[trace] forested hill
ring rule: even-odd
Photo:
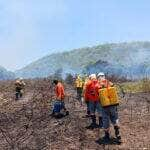
[[[58,70],[62,70],[63,74],[63,75],[67,73],[76,73],[89,72],[87,73],[103,71],[107,73],[120,74],[125,76],[140,77],[144,74],[150,75],[150,42],[131,42],[129,43],[115,43],[98,45],[93,47],[88,47],[72,50],[67,52],[52,54],[42,58],[38,60],[15,72],[17,76],[20,76],[28,78],[41,77],[49,76],[49,75],[54,73],[58,71]]]

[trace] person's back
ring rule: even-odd
[[[94,101],[98,101],[99,99],[99,93],[98,92],[99,88],[99,84],[97,80],[95,79],[93,80],[89,80],[86,85],[85,96],[88,100]]]
[[[109,90],[112,85],[113,87],[113,83],[112,83],[105,78],[105,74],[101,72],[98,74],[98,78],[100,85],[101,88],[105,88],[105,89],[101,89],[107,91],[107,94],[103,97],[106,97],[104,100],[101,94],[101,96],[100,101],[104,101],[102,102],[101,102],[103,106],[102,112],[103,120],[103,127],[105,132],[105,136],[103,137],[103,141],[105,142],[109,142],[110,140],[110,120],[112,124],[113,124],[115,132],[115,135],[117,139],[118,144],[119,143],[121,143],[121,138],[119,130],[120,126],[119,128],[118,119],[119,121],[118,116],[117,105],[110,105],[109,98],[111,97],[107,98],[108,90]],[[104,105],[104,104],[107,104],[105,108]],[[106,89],[107,87],[109,89]]]
[[[56,94],[57,100],[64,100],[65,94],[64,87],[62,83],[60,82],[58,82],[55,88],[55,92]]]
[[[18,80],[15,81],[15,86],[19,88],[21,88],[21,82]]]
[[[21,79],[17,79],[15,82],[15,84],[16,90],[15,88],[16,92],[16,95],[15,93],[16,97],[16,101],[17,99],[18,101],[19,97],[21,98],[23,94],[23,90],[25,86],[25,82]]]
[[[16,80],[15,85],[16,87],[21,89],[24,88],[25,84],[25,82],[21,80]]]
[[[82,95],[83,89],[83,82],[80,76],[78,76],[75,82],[75,84],[77,95],[77,99],[81,102]]]
[[[100,127],[101,129],[102,125],[102,115],[101,117],[102,112],[100,111],[102,111],[99,99],[99,87],[100,89],[98,81],[96,77],[96,74],[92,74],[89,76],[89,80],[90,79],[86,85],[85,94],[85,98],[87,98],[89,102],[90,115],[91,117],[92,123],[86,128],[89,129],[93,129],[97,127]],[[96,122],[96,111],[98,112],[99,122],[99,126]]]
[[[81,76],[78,76],[75,81],[75,84],[76,88],[83,88],[83,82],[81,78],[79,77]]]
[[[65,105],[64,99],[65,97],[65,92],[63,84],[57,80],[54,80],[53,82],[55,85],[55,93],[56,97],[53,110],[52,115],[53,116],[57,118],[60,118],[64,116],[69,115],[69,111],[66,110]],[[63,114],[61,110],[64,110],[65,111]]]

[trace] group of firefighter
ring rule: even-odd
[[[117,92],[116,88],[113,83],[106,79],[105,74],[102,72],[101,71],[98,75],[94,74],[92,74],[83,78],[79,75],[79,77],[78,75],[75,81],[75,85],[77,92],[77,98],[80,102],[82,100],[82,96],[83,97],[87,107],[87,112],[86,117],[90,117],[91,119],[91,123],[88,127],[87,125],[87,129],[102,128],[104,129],[105,133],[104,137],[103,138],[102,137],[103,141],[108,142],[111,140],[110,137],[110,120],[112,124],[113,124],[115,132],[116,140],[117,138],[118,143],[121,143],[121,138],[119,130],[118,114],[117,107],[119,103]],[[98,123],[97,125],[96,113],[97,111],[98,117]]]
[[[88,76],[84,76],[84,78],[79,75],[76,78],[74,84],[75,82],[75,86],[77,93],[77,98],[80,102],[81,103],[85,102],[86,103],[87,111],[86,117],[92,118],[91,119],[91,124],[85,128],[92,130],[96,128],[101,128],[104,130],[105,134],[103,138],[101,139],[105,142],[109,142],[111,140],[110,135],[110,122],[111,122],[114,128],[116,139],[118,143],[121,143],[121,138],[119,130],[118,114],[117,107],[119,103],[117,94],[116,89],[113,83],[106,79],[105,75],[102,71],[98,74],[92,74]],[[65,104],[65,92],[63,83],[58,80],[53,80],[53,84],[55,88],[55,101],[53,106],[53,110],[51,116],[57,118],[61,118],[65,116],[69,115],[69,111],[66,109]],[[21,78],[16,81],[15,86],[16,84],[16,100],[17,100],[22,97],[23,87],[24,89],[25,84],[22,78]],[[98,116],[98,120],[97,122],[97,118]]]

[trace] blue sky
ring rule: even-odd
[[[0,0],[0,65],[5,67],[9,70],[15,70],[20,68],[45,55],[50,54],[54,52],[60,52],[65,50],[69,50],[86,46],[91,46],[103,43],[110,42],[114,42],[135,41],[140,40],[144,41],[146,40],[150,40],[150,0]]]

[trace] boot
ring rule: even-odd
[[[21,99],[23,95],[20,91],[20,97]]]
[[[16,94],[16,99],[14,100],[18,100],[19,98],[19,93],[17,91],[16,93],[15,96]]]
[[[110,136],[109,131],[105,131],[105,135],[102,139],[104,143],[109,143],[110,141]]]
[[[91,115],[92,123],[86,128],[88,129],[92,129],[93,131],[93,129],[98,127],[98,125],[96,123],[96,116],[95,115]]]
[[[65,117],[66,116],[70,115],[69,114],[69,111],[66,111]]]
[[[50,115],[52,117],[54,117],[55,114],[54,109]]]
[[[90,111],[87,111],[86,117],[88,117],[86,118],[90,117]]]
[[[103,123],[101,115],[99,118],[99,128],[103,128]]]
[[[59,113],[54,116],[56,119],[60,119],[64,117],[64,114]]]
[[[116,137],[118,142],[121,143],[121,138],[119,130],[119,127],[118,126],[114,126],[115,134]]]

